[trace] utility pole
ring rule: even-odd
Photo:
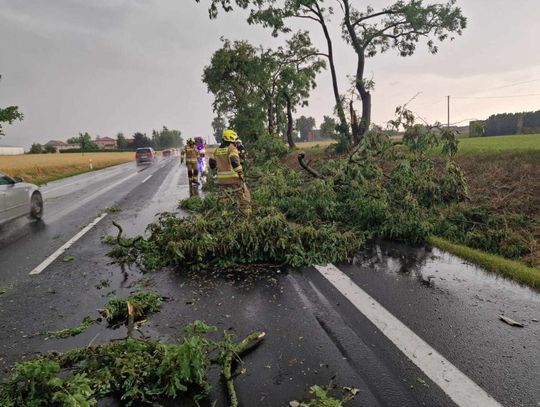
[[[447,126],[449,129],[450,125],[450,96],[447,96]]]

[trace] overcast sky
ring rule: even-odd
[[[0,106],[19,105],[25,116],[24,121],[6,127],[7,136],[0,140],[0,144],[29,146],[34,141],[45,142],[51,139],[65,140],[81,131],[89,131],[92,135],[114,136],[119,132],[129,135],[136,131],[149,132],[164,125],[181,130],[185,136],[211,135],[212,99],[201,80],[202,70],[220,44],[219,38],[247,39],[255,44],[276,45],[284,39],[272,39],[267,29],[247,25],[243,13],[230,13],[210,22],[204,0],[199,5],[190,0],[0,0]],[[468,19],[468,27],[461,38],[442,44],[437,55],[430,55],[422,46],[414,57],[402,58],[391,52],[368,61],[366,73],[377,84],[373,96],[373,118],[375,123],[383,124],[390,119],[396,106],[421,93],[410,105],[411,109],[428,121],[446,121],[446,95],[452,95],[451,122],[485,118],[495,112],[540,110],[540,53],[537,46],[540,35],[540,0],[457,0]],[[319,124],[323,115],[331,113],[334,105],[329,72],[319,76],[319,85],[312,95],[309,107],[298,112],[314,116]],[[347,76],[355,71],[354,53],[339,37],[339,29],[335,25],[334,34],[337,50],[337,65],[342,92],[348,87]],[[324,46],[318,25],[308,25],[314,42],[323,50]],[[388,5],[386,0],[352,0],[357,4]]]

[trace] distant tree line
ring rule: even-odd
[[[484,135],[487,136],[508,135],[534,133],[540,132],[540,111],[536,111],[534,112],[510,113],[497,114],[490,116],[485,122]]]
[[[136,132],[129,141],[121,132],[117,134],[116,139],[117,148],[113,151],[134,151],[138,148],[145,147],[151,147],[157,149],[177,148],[182,146],[183,142],[181,135],[181,131],[167,128],[165,125],[161,130],[152,130],[152,138],[148,137],[145,133]],[[94,152],[103,151],[96,143],[88,132],[84,132],[75,137],[71,137],[65,141],[68,144],[81,146],[78,148],[72,148],[68,150],[63,150],[59,152],[63,153]],[[57,149],[54,145],[33,143],[29,151],[30,154],[37,154],[56,153]]]

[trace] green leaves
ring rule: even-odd
[[[104,309],[99,311],[110,324],[125,323],[128,319],[128,303],[132,305],[135,321],[142,319],[149,313],[153,313],[158,312],[164,299],[160,294],[150,291],[143,291],[122,299],[115,299],[109,300]]]
[[[97,400],[107,397],[117,397],[123,406],[148,405],[189,393],[195,400],[205,397],[211,388],[206,375],[212,363],[224,364],[223,355],[234,349],[236,360],[250,343],[253,335],[258,342],[265,334],[255,333],[238,343],[234,343],[232,335],[224,333],[222,340],[214,341],[207,337],[208,333],[216,331],[215,327],[208,325],[201,321],[196,321],[183,329],[184,336],[181,342],[169,344],[148,340],[127,339],[99,346],[79,348],[62,354],[55,354],[16,364],[7,380],[0,387],[0,406],[5,407],[40,407],[57,406],[88,407],[97,405]]]

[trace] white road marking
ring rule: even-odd
[[[73,237],[67,242],[57,250],[44,261],[30,272],[29,274],[33,275],[41,273],[44,270],[55,260],[60,256],[82,237],[106,216],[107,216],[107,213],[103,213],[103,214],[99,216],[92,222],[80,231]]]
[[[374,299],[357,285],[342,271],[331,264],[327,266],[314,266],[318,271],[336,288],[392,342],[402,352],[436,384],[460,407],[480,406],[485,407],[501,407],[501,405],[485,391],[395,317]]]
[[[152,176],[154,174],[152,174],[150,175],[143,180],[142,183],[144,183],[149,180]]]

